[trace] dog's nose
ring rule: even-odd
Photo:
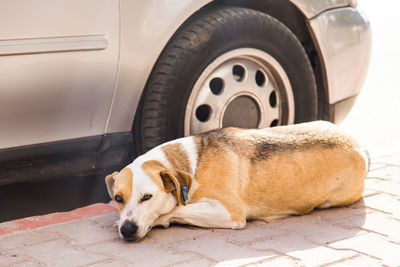
[[[134,223],[129,221],[125,221],[120,230],[123,237],[127,240],[131,240],[135,239],[135,236],[137,232],[138,228],[138,226]]]

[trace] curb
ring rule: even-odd
[[[117,211],[114,207],[109,204],[102,203],[98,203],[92,205],[76,209],[71,211],[65,212],[58,212],[45,215],[36,216],[0,223],[0,237],[12,234],[18,231],[29,230],[35,229],[49,225],[63,223],[76,220],[93,217]]]

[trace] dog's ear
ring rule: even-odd
[[[106,176],[105,181],[108,193],[111,199],[114,199],[114,191],[113,193],[115,180],[114,176],[119,173],[118,172],[114,172],[111,174]]]
[[[160,162],[156,160],[151,160],[143,163],[142,166],[143,169],[160,189],[166,192],[171,192],[175,197],[180,205],[186,205],[186,198],[189,191],[192,185],[193,177],[189,173],[172,168],[168,169]]]
[[[186,205],[186,196],[185,196],[192,186],[193,178],[190,174],[184,171],[173,169],[167,169],[159,172],[162,179],[163,185],[166,192],[171,192],[175,197],[180,205]]]

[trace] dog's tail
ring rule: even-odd
[[[371,162],[370,152],[369,154],[368,150],[362,150],[359,152],[361,152],[365,159],[366,165],[367,174],[370,170]]]

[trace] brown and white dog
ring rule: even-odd
[[[327,122],[312,122],[295,125],[253,130],[233,128],[220,129],[197,135],[178,139],[161,145],[139,157],[121,171],[106,177],[107,188],[120,213],[119,232],[121,237],[129,241],[137,241],[144,237],[151,228],[156,225],[168,226],[170,222],[189,224],[203,227],[240,229],[245,227],[246,221],[259,219],[268,221],[290,215],[297,215],[309,213],[315,208],[325,208],[348,205],[361,198],[368,166],[368,157],[354,139],[340,131],[335,125]]]

